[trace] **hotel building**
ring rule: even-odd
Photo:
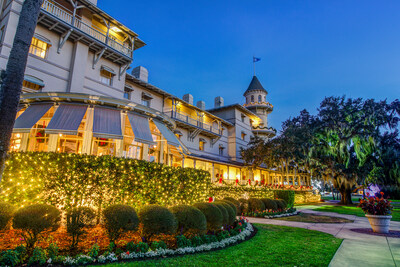
[[[191,167],[209,171],[214,182],[233,183],[237,181],[243,184],[263,181],[268,184],[310,185],[309,176],[294,175],[286,181],[279,172],[262,168],[252,169],[246,168],[240,156],[240,149],[246,147],[250,137],[256,135],[266,138],[273,137],[277,132],[268,125],[268,114],[273,111],[273,106],[267,102],[267,92],[255,75],[244,94],[245,104],[224,105],[223,97],[216,97],[214,107],[207,110],[202,100],[194,104],[192,95],[187,94],[180,98],[153,85],[148,82],[148,72],[142,65],[130,70],[136,50],[146,45],[136,33],[97,7],[97,0],[44,0],[30,48],[19,109],[14,127],[11,151],[42,151],[66,153],[83,153],[97,155],[108,155],[146,160],[177,167]],[[5,69],[13,41],[23,0],[2,0],[1,4],[0,27],[0,68]]]

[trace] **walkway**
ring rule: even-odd
[[[355,221],[352,223],[339,223],[335,224],[325,223],[309,223],[285,221],[259,218],[249,218],[250,223],[270,224],[304,228],[328,233],[334,235],[335,237],[344,239],[332,260],[329,266],[333,267],[356,266],[389,266],[400,267],[400,238],[384,237],[359,233],[349,230],[356,228],[370,228],[367,218],[350,215],[340,214],[328,212],[319,212],[311,210],[312,206],[301,206],[297,209],[305,213],[310,213],[335,217],[340,217]],[[395,221],[391,221],[391,225],[390,230],[400,231],[400,222]]]

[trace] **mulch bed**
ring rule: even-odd
[[[369,234],[369,235],[382,236],[387,237],[400,238],[400,231],[389,231],[389,233],[388,234],[376,233],[371,229],[365,228],[358,228],[354,229],[350,229],[350,230],[358,233]]]

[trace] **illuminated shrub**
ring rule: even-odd
[[[70,210],[66,213],[66,219],[67,233],[72,236],[72,240],[71,247],[74,248],[78,245],[79,239],[80,236],[86,233],[84,229],[85,227],[90,226],[95,224],[95,214],[94,210],[88,207],[77,207],[79,208],[74,208]]]
[[[219,230],[221,227],[223,223],[223,216],[219,208],[217,208],[214,204],[210,203],[195,203],[193,206],[197,208],[205,215],[207,222],[207,229],[212,230]]]
[[[184,233],[188,231],[191,231],[195,233],[204,233],[207,229],[207,223],[205,215],[197,208],[193,206],[185,205],[179,205],[171,208],[170,210],[174,215],[177,221],[178,225],[178,232]]]
[[[227,212],[228,219],[227,222],[228,225],[233,225],[234,222],[236,218],[236,209],[235,207],[233,208],[225,201],[216,201],[215,204],[220,204],[224,207]],[[232,205],[234,206],[235,205],[231,204]]]
[[[3,202],[0,202],[0,230],[2,230],[9,226],[9,223],[12,217],[14,212],[14,208],[11,204]]]
[[[255,198],[251,198],[248,200],[249,206],[249,211],[261,211],[265,210],[265,206],[263,202],[259,199]]]
[[[140,222],[143,226],[143,232],[144,236],[148,237],[152,235],[161,234],[172,234],[176,233],[177,227],[177,221],[173,213],[165,207],[157,205],[148,205],[143,208],[139,213]]]
[[[231,197],[225,197],[223,200],[227,201],[234,204],[236,208],[236,212],[238,216],[239,215],[241,214],[240,202],[237,200]]]
[[[135,209],[127,205],[115,204],[117,205],[112,205],[105,209],[103,212],[104,225],[106,229],[111,242],[115,242],[122,234],[128,231],[132,231],[136,230],[139,224],[139,220],[137,215]]]
[[[261,200],[264,204],[265,205],[265,209],[269,210],[273,210],[274,211],[278,209],[276,202],[274,200],[265,198],[262,198]]]
[[[222,225],[224,225],[224,226],[229,224],[229,218],[228,213],[225,207],[221,203],[213,202],[212,204],[216,206],[220,211],[222,215],[223,220],[222,221]]]
[[[60,211],[56,208],[52,206],[44,204],[36,204],[28,206],[19,209],[16,212],[13,219],[13,228],[22,230],[22,235],[24,238],[27,245],[27,250],[30,251],[33,249],[40,235],[43,231],[51,229],[56,230],[59,226],[60,221],[61,217]]]
[[[238,200],[240,204],[240,209],[242,214],[245,213],[247,213],[249,210],[249,203],[247,199],[241,198]]]

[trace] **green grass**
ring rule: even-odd
[[[328,266],[328,265],[342,241],[342,240],[325,233],[298,228],[287,227],[283,226],[265,225],[255,224],[259,231],[252,239],[231,247],[217,251],[179,257],[155,260],[124,263],[110,264],[106,266]]]
[[[321,206],[317,208],[312,209],[316,211],[329,212],[333,212],[341,214],[345,214],[354,215],[361,217],[365,216],[364,212],[359,208],[355,206],[349,206],[331,205],[327,205],[325,206]],[[392,220],[395,221],[400,221],[400,209],[396,205],[395,207],[392,214]]]

